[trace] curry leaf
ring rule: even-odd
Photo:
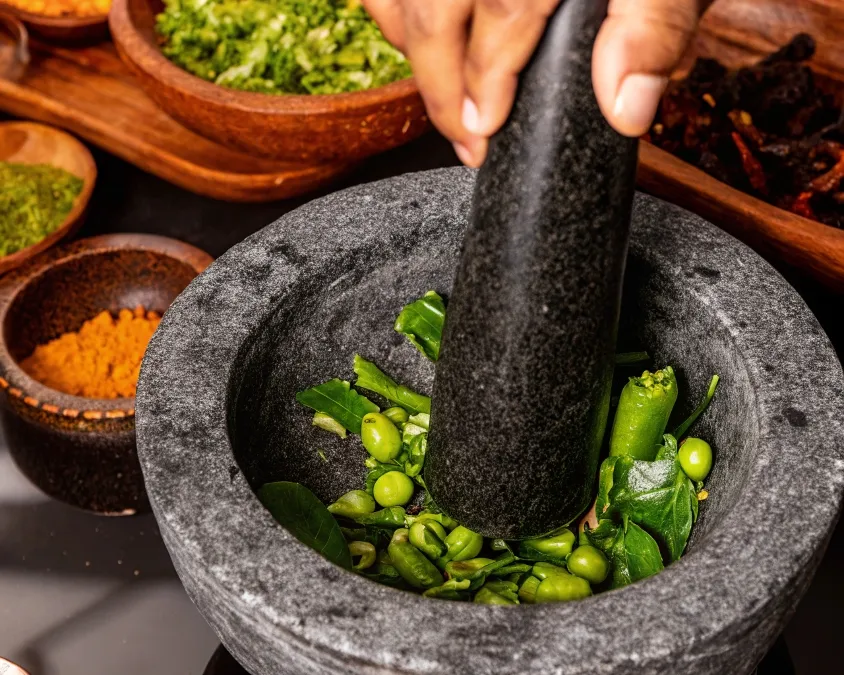
[[[386,398],[407,410],[412,414],[425,413],[430,413],[431,401],[429,397],[419,394],[402,385],[400,385],[382,371],[373,363],[355,354],[354,361],[354,372],[359,376],[354,386],[374,392]]]
[[[682,554],[688,540],[694,518],[691,494],[694,486],[682,470],[678,461],[674,459],[650,461],[636,461],[616,464],[612,487],[609,493],[610,505],[605,515],[617,514],[628,518],[646,529],[665,546],[671,561],[676,561]]]
[[[445,307],[442,299],[435,291],[429,291],[423,297],[404,307],[396,320],[394,327],[396,331],[404,335],[426,356],[433,361],[438,360],[442,337],[443,326],[445,317]]]
[[[299,403],[331,417],[350,432],[360,434],[362,419],[367,413],[379,411],[379,407],[362,395],[350,388],[349,382],[338,379],[334,379],[296,394],[296,399]]]
[[[265,484],[258,491],[258,496],[263,505],[269,510],[274,519],[300,541],[318,552],[330,561],[350,570],[352,562],[347,544],[339,525],[323,504],[310,490],[298,483],[282,481]]]

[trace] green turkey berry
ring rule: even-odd
[[[696,481],[702,481],[707,477],[711,470],[713,462],[713,455],[711,446],[705,441],[699,438],[689,437],[682,444],[679,449],[678,458],[682,469],[691,480]]]
[[[362,443],[371,456],[380,462],[388,462],[394,459],[400,454],[402,445],[401,435],[398,429],[389,418],[382,414],[373,412],[366,415],[362,418],[361,435]]]
[[[373,490],[373,495],[377,503],[383,507],[388,507],[403,506],[409,502],[412,497],[414,490],[414,483],[408,476],[399,471],[390,471],[379,478],[375,483]]]

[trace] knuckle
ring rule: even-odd
[[[456,26],[466,18],[467,10],[467,2],[463,0],[452,0],[432,2],[431,0],[406,0],[403,6],[406,25],[412,28],[420,37],[426,39],[453,32]]]

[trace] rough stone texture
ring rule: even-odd
[[[830,344],[803,303],[771,267],[734,239],[686,212],[644,196],[637,197],[620,328],[620,347],[646,345],[659,361],[677,366],[685,395],[678,404],[680,416],[694,406],[713,371],[723,376],[718,396],[695,432],[713,441],[717,459],[687,556],[660,574],[626,588],[575,603],[507,608],[430,600],[375,584],[335,567],[298,542],[263,509],[249,485],[271,478],[300,478],[329,500],[360,479],[347,471],[363,455],[355,439],[328,445],[329,434],[310,427],[310,414],[293,402],[292,392],[330,376],[348,375],[355,350],[374,359],[398,378],[424,389],[433,374],[417,351],[392,334],[391,322],[400,305],[431,287],[448,292],[469,210],[473,173],[459,169],[410,175],[337,193],[295,211],[223,255],[174,302],[152,342],[143,367],[137,402],[138,445],[149,495],[167,545],[187,591],[228,648],[254,675],[403,674],[503,675],[740,674],[750,672],[786,621],[820,560],[839,511],[844,487],[843,376]],[[316,457],[318,447],[326,449],[327,464]]]
[[[530,65],[522,72],[515,108],[503,130],[491,140],[489,159],[479,171],[472,212],[447,317],[441,358],[437,365],[425,481],[435,501],[446,512],[471,529],[490,537],[523,538],[542,535],[571,521],[588,506],[607,415],[636,164],[636,140],[625,139],[611,129],[597,107],[591,81],[591,58],[593,39],[606,14],[606,1],[567,0],[555,14]]]

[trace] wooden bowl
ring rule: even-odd
[[[32,34],[48,41],[64,43],[88,43],[103,40],[108,36],[108,14],[86,17],[63,16],[59,17],[46,16],[23,10],[7,4],[0,0],[0,10],[18,17],[29,29]]]
[[[642,142],[640,146],[638,184],[646,191],[698,213],[756,249],[772,261],[780,261],[801,269],[820,282],[838,291],[844,291],[844,231],[797,215],[769,204],[729,186],[651,144]],[[705,16],[701,30],[676,77],[683,77],[698,55],[714,58],[731,68],[747,65],[774,51],[801,31],[811,34],[817,42],[817,53],[810,64],[814,70],[844,89],[844,3],[834,0],[718,0]]]
[[[71,135],[49,126],[27,122],[0,122],[0,161],[29,164],[48,164],[65,170],[83,179],[83,188],[76,200],[73,208],[59,227],[44,239],[30,246],[0,258],[0,274],[12,269],[71,235],[81,226],[95,184],[97,172],[94,160],[88,149]]]
[[[219,86],[192,75],[172,63],[161,53],[154,27],[155,17],[163,8],[161,0],[115,0],[109,18],[113,40],[123,60],[135,74],[142,89],[168,114],[193,131],[227,146],[270,158],[312,163],[352,161],[399,146],[421,135],[428,127],[424,106],[413,79],[402,80],[382,87],[360,92],[330,95],[273,95],[238,91]]]
[[[74,396],[47,387],[24,373],[19,364],[34,348],[66,332],[78,330],[84,322],[106,309],[112,313],[139,305],[163,313],[173,300],[212,260],[205,252],[178,241],[154,235],[104,235],[56,247],[0,279],[0,418],[12,457],[25,475],[48,495],[77,507],[109,515],[129,515],[148,509],[135,444],[134,398],[97,399]]]

